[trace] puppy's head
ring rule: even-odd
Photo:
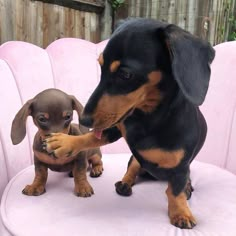
[[[210,73],[210,69],[209,65],[212,61],[214,57],[214,49],[207,43],[176,26],[152,20],[144,19],[128,20],[117,28],[107,45],[104,51],[99,57],[98,61],[101,66],[101,79],[99,84],[86,105],[80,122],[86,126],[93,127],[98,130],[102,130],[110,127],[126,117],[135,109],[139,109],[145,112],[151,112],[158,108],[159,105],[180,91],[187,100],[196,105],[200,105],[204,100],[208,87]]]
[[[13,144],[17,144],[21,142],[24,138],[26,133],[26,122],[28,115],[32,116],[35,125],[38,127],[40,135],[43,139],[49,134],[59,132],[66,133],[68,134],[70,126],[73,116],[73,110],[76,110],[80,117],[83,107],[76,98],[56,89],[48,89],[43,91],[37,95],[32,99],[26,102],[16,115],[12,123],[11,132],[11,137]]]

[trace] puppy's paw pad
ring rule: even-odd
[[[37,196],[41,195],[46,192],[46,188],[45,190],[44,186],[37,186],[31,185],[27,185],[22,191],[23,194],[30,196]]]
[[[76,196],[83,197],[89,197],[93,195],[94,193],[93,189],[89,183],[83,184],[85,183],[81,184],[80,184],[76,187],[75,188],[74,192]]]
[[[182,229],[192,229],[195,225],[196,227],[196,222],[193,216],[177,215],[176,215],[171,218],[171,223],[177,227],[181,228]]]
[[[116,190],[116,191],[119,195],[126,196],[130,196],[132,194],[132,190],[131,186],[126,183],[121,182],[123,181],[119,181],[115,184]]]
[[[93,177],[97,177],[101,176],[101,175],[103,172],[103,166],[101,165],[96,165],[98,166],[93,166],[90,172],[90,176]]]

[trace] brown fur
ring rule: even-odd
[[[25,187],[22,192],[27,195],[32,195],[37,196],[42,194],[46,191],[45,188],[48,172],[48,168],[54,171],[72,171],[73,175],[74,175],[75,187],[74,191],[77,196],[87,197],[93,195],[93,190],[88,181],[86,176],[87,162],[91,165],[91,169],[90,174],[93,178],[101,175],[103,170],[103,165],[101,159],[101,153],[99,148],[83,151],[72,157],[64,156],[60,158],[57,158],[44,151],[43,140],[47,137],[50,132],[59,132],[70,135],[71,137],[75,137],[89,131],[86,128],[75,124],[70,124],[70,117],[75,109],[80,116],[82,110],[82,106],[76,98],[68,95],[59,90],[54,89],[50,89],[44,91],[36,96],[36,97],[28,101],[20,110],[13,121],[11,135],[13,143],[16,144],[22,141],[26,132],[25,125],[28,114],[33,117],[34,124],[38,127],[38,131],[35,135],[33,149],[34,153],[35,175],[33,183]],[[69,121],[65,121],[68,117]],[[48,119],[51,121],[47,123]]]

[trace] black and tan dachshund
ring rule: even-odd
[[[75,124],[71,124],[73,116],[73,110],[76,110],[80,117],[83,108],[79,101],[73,96],[68,95],[60,90],[56,89],[48,89],[43,91],[30,100],[26,102],[16,115],[12,123],[11,136],[13,144],[18,144],[24,139],[26,132],[26,120],[29,115],[33,117],[34,124],[38,127],[38,131],[35,136],[33,146],[35,170],[35,177],[33,183],[25,187],[22,192],[27,195],[36,196],[43,194],[45,191],[45,187],[48,175],[48,168],[54,171],[60,172],[65,171],[72,172],[75,184],[74,192],[77,196],[86,197],[93,195],[93,189],[89,183],[86,176],[87,166],[88,161],[91,165],[90,176],[95,177],[102,175],[103,167],[101,157],[101,153],[99,148],[91,149],[81,152],[74,156],[74,158],[67,158],[67,157],[59,159],[51,155],[49,155],[44,151],[42,142],[49,133],[54,132],[60,132],[71,135],[81,135],[88,132],[89,129],[80,125]]]
[[[192,188],[190,178],[190,164],[201,148],[205,140],[207,129],[205,120],[199,109],[205,98],[208,88],[210,76],[210,63],[214,60],[215,51],[209,44],[174,25],[147,19],[133,19],[125,22],[117,28],[98,60],[101,66],[101,78],[100,82],[88,101],[80,118],[80,123],[95,130],[82,136],[74,137],[61,134],[54,134],[45,140],[47,152],[53,152],[58,158],[67,155],[73,156],[82,150],[96,147],[110,143],[124,137],[133,155],[129,163],[127,171],[121,182],[116,183],[116,191],[122,195],[130,195],[136,176],[142,168],[157,179],[163,179],[168,181],[168,187],[166,191],[168,199],[168,213],[172,224],[181,228],[191,228],[196,225],[196,221],[187,203],[187,199],[191,196]]]

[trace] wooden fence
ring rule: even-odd
[[[81,2],[82,1],[62,0],[46,0],[42,1],[24,0],[0,0],[0,43],[1,43],[11,40],[20,40],[33,43],[44,48],[53,41],[59,38],[68,37],[76,37],[95,42],[99,42],[101,37],[100,24],[101,13],[104,8],[104,1],[95,1],[89,0]]]
[[[235,0],[127,0],[124,5],[124,6],[119,9],[116,14],[116,20],[129,16],[130,17],[145,17],[157,19],[171,23],[174,23],[196,35],[211,42],[212,44],[216,44],[227,40],[228,35],[230,26],[231,20],[234,15],[235,18]]]
[[[45,47],[53,41],[59,38],[66,37],[76,37],[88,40],[94,42],[100,41],[109,37],[111,33],[112,17],[112,11],[108,0],[0,0],[0,44],[10,40],[20,40],[30,42],[42,47]],[[213,45],[224,41],[227,39],[230,27],[230,19],[236,19],[235,13],[236,7],[235,0],[126,0],[124,5],[115,14],[115,21],[128,17],[144,17],[153,18],[176,24],[192,33],[210,41]]]

